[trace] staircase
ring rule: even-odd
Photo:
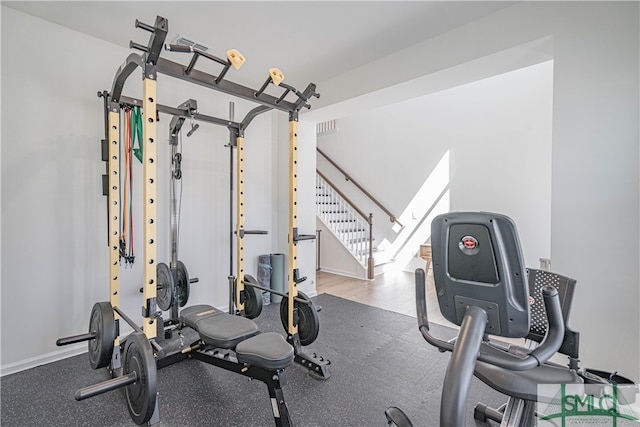
[[[332,233],[366,270],[369,268],[373,269],[373,263],[369,267],[369,248],[370,226],[371,217],[368,217],[352,205],[327,181],[320,174],[316,174],[316,202],[317,216]],[[373,277],[371,271],[368,276]],[[371,251],[376,251],[374,246]]]

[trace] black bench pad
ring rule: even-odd
[[[273,332],[266,332],[258,335],[241,342],[236,347],[236,355],[239,362],[272,370],[283,369],[292,363],[294,358],[294,352],[293,348],[280,334]]]
[[[196,305],[183,309],[180,314],[180,321],[184,324],[196,330],[204,342],[213,346],[226,349],[234,349],[241,342],[258,334],[259,332],[257,325],[251,320],[244,317],[232,315],[218,310],[211,306],[207,305]]]

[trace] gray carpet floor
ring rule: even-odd
[[[415,318],[375,308],[329,295],[323,294],[313,299],[322,308],[319,338],[306,349],[331,360],[331,378],[326,381],[312,379],[304,368],[295,364],[286,370],[288,382],[283,389],[292,418],[296,426],[385,426],[384,409],[392,405],[402,408],[417,426],[437,426],[442,384],[450,354],[439,352],[424,341],[418,330]],[[77,403],[73,397],[76,389],[108,379],[107,371],[90,369],[87,354],[77,356],[0,378],[1,398],[0,425],[8,426],[135,426],[128,413],[123,392],[114,391]],[[169,427],[188,426],[273,426],[273,421],[267,389],[263,383],[193,360],[186,360],[158,371],[158,397],[161,425]],[[479,400],[497,407],[507,399],[474,378],[469,393],[467,426],[485,425],[472,419],[473,405]],[[280,323],[278,305],[271,304],[256,321],[262,331],[275,331],[284,334]],[[455,334],[453,330],[433,324],[433,334],[447,339]]]

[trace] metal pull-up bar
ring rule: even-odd
[[[253,94],[256,99],[260,98],[270,83],[285,89],[281,96],[274,102],[279,105],[291,91],[298,97],[298,102],[301,102],[301,106],[309,109],[310,105],[305,102],[312,96],[319,98],[319,94],[315,92],[315,86],[310,92],[305,95],[292,86],[283,83],[285,76],[278,68],[271,68],[269,71],[269,76],[258,91]]]
[[[227,60],[224,60],[206,52],[200,48],[193,46],[189,46],[174,44],[166,44],[164,48],[168,51],[187,53],[192,53],[194,54],[189,64],[184,71],[185,75],[190,75],[199,57],[202,56],[224,66],[223,69],[214,82],[218,83],[222,80],[231,66],[236,70],[240,69],[245,60],[244,56],[240,52],[235,49],[231,49],[226,52]]]

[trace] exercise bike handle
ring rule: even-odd
[[[520,358],[509,353],[499,354],[488,354],[481,352],[477,360],[487,363],[506,369],[517,371],[529,370],[543,364],[559,350],[564,338],[565,328],[557,289],[551,286],[543,286],[542,293],[548,324],[547,332],[541,344],[524,358]]]
[[[419,329],[423,336],[423,337],[427,342],[443,351],[453,351],[454,344],[450,342],[444,341],[432,336],[429,332],[429,323],[426,305],[425,272],[423,269],[419,268],[415,270],[415,284],[416,302],[417,318]]]
[[[529,370],[544,363],[558,351],[563,341],[565,331],[563,318],[557,288],[546,286],[541,289],[548,322],[547,334],[539,346],[523,358],[508,353],[500,354],[489,354],[481,350],[477,360],[506,369],[517,371]],[[415,273],[417,319],[420,331],[424,339],[432,345],[443,351],[453,351],[455,343],[444,341],[432,336],[429,331],[429,324],[426,306],[425,285],[425,271],[418,268]]]

